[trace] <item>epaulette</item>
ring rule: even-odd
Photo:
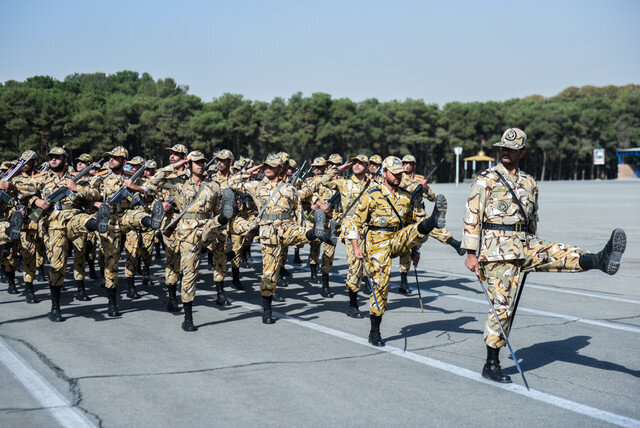
[[[372,194],[376,192],[377,191],[382,191],[379,189],[380,188],[376,186],[372,188],[367,191],[368,194]]]
[[[103,170],[105,171],[101,171],[93,175],[95,176],[93,177],[97,176],[101,176],[109,173],[109,170]]]
[[[419,174],[415,174],[415,178],[418,179],[424,179],[424,176]]]
[[[36,174],[30,177],[31,178],[36,178],[42,176],[46,174],[46,171],[43,171],[43,172]]]

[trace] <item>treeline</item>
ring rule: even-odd
[[[286,151],[299,160],[332,153],[351,155],[359,153],[387,155],[413,153],[423,170],[443,156],[450,167],[438,171],[437,181],[454,181],[454,146],[463,146],[463,157],[475,155],[483,146],[488,155],[495,153],[490,144],[498,140],[507,126],[521,127],[528,134],[528,155],[523,169],[544,180],[593,178],[592,150],[597,147],[605,148],[607,162],[600,173],[612,179],[617,173],[615,150],[640,145],[640,85],[570,88],[553,97],[533,96],[501,102],[448,103],[441,107],[418,100],[380,102],[374,98],[359,102],[344,98],[333,99],[328,94],[316,93],[304,98],[300,92],[287,99],[277,98],[270,102],[246,100],[239,94],[226,94],[207,103],[188,93],[188,87],[179,85],[171,78],[154,80],[149,74],[124,71],[111,75],[102,73],[69,75],[62,81],[43,76],[35,76],[23,82],[9,81],[0,86],[0,142],[3,159],[13,159],[26,149],[34,149],[41,154],[53,145],[64,145],[75,156],[86,151],[97,157],[117,144],[125,146],[130,152],[166,163],[167,157],[163,148],[180,142],[209,156],[218,148],[228,148],[238,155],[255,154],[258,160],[270,152]]]

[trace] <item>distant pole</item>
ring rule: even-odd
[[[462,153],[463,148],[458,146],[459,147],[454,147],[454,152],[456,156],[456,173],[455,182],[457,188],[459,185],[459,157]]]

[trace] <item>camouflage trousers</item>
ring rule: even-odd
[[[86,214],[80,213],[73,216],[67,223],[66,228],[62,229],[53,229],[49,228],[45,240],[47,255],[50,265],[49,277],[50,285],[54,287],[60,287],[63,285],[69,251],[71,243],[89,232],[84,225],[93,216]]]
[[[524,246],[524,258],[517,260],[486,262],[481,263],[483,276],[487,278],[488,290],[494,308],[507,335],[509,334],[513,320],[512,316],[515,304],[515,299],[519,285],[520,273],[533,272],[578,272],[582,271],[579,265],[579,257],[586,251],[577,247],[558,243],[551,243],[537,239],[530,239]],[[487,345],[494,348],[499,348],[505,346],[505,340],[496,321],[492,311],[489,311],[484,330],[484,340]]]
[[[25,283],[31,283],[35,280],[36,262],[36,248],[38,236],[38,229],[26,229],[21,232],[21,252],[24,277],[23,278]]]
[[[306,237],[306,233],[307,229],[295,223],[288,224],[283,224],[281,228],[277,230],[278,243],[274,244],[261,242],[261,246],[263,261],[263,270],[261,280],[261,295],[266,297],[272,296],[275,291],[281,267],[280,263],[284,252],[290,247],[310,242]]]
[[[396,232],[382,231],[368,231],[365,241],[366,243],[366,256],[367,260],[365,268],[367,269],[371,283],[373,292],[370,298],[370,314],[375,315],[382,315],[386,310],[392,259],[401,255],[409,252],[414,245],[424,240],[425,235],[420,234],[417,230],[417,224],[412,224]]]
[[[146,266],[150,266],[155,236],[155,230],[143,231],[135,230],[131,230],[127,232],[124,246],[126,258],[125,263],[125,275],[128,277],[134,277],[138,270],[139,261]]]
[[[181,292],[182,303],[193,302],[196,292],[196,285],[199,273],[199,267],[201,252],[213,243],[214,252],[220,251],[218,247],[222,247],[221,251],[224,255],[224,244],[226,240],[225,228],[219,227],[214,219],[207,221],[204,225],[192,231],[189,235],[185,236],[181,234],[176,240],[178,246],[179,268],[182,275]],[[216,265],[214,271],[214,281],[221,281],[225,278],[222,272],[222,279],[215,279],[220,277],[220,270],[224,271],[226,268],[226,256],[222,257],[222,261],[216,256]],[[218,266],[220,262],[223,266]]]
[[[454,236],[445,229],[433,229],[428,235],[427,239],[422,242],[426,242],[428,237],[432,237],[445,244],[448,239]],[[411,268],[411,252],[404,254],[400,257],[400,272],[405,273],[409,272]]]
[[[18,243],[7,240],[7,243],[0,247],[0,264],[5,272],[15,272],[17,267],[19,256],[20,249]]]
[[[346,284],[349,291],[358,292],[360,289],[362,279],[364,263],[362,259],[357,259],[354,254],[352,246],[350,241],[347,241],[346,245],[346,249],[348,266],[347,279]],[[358,244],[360,248],[363,248],[363,243],[361,239],[358,239]]]
[[[6,231],[9,226],[9,222],[5,221],[1,221],[0,224],[0,246],[1,246],[9,242],[10,242],[9,236],[6,233]]]
[[[175,233],[168,237],[164,235],[163,236],[165,247],[165,281],[168,287],[176,285],[180,279],[180,243],[175,237]]]

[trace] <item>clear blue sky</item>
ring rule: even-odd
[[[570,86],[640,83],[640,1],[414,1],[161,1],[133,1],[0,0],[0,81],[21,80],[34,75],[49,75],[59,79],[76,72],[114,72],[125,69],[149,73],[155,78],[171,77],[190,88],[190,92],[208,101],[226,92],[243,94],[248,99],[269,101],[276,96],[287,98],[300,90],[305,96],[315,92],[327,92],[335,98],[346,97],[359,101],[373,97],[383,100],[413,98],[433,102],[502,100],[536,94],[551,96]]]

